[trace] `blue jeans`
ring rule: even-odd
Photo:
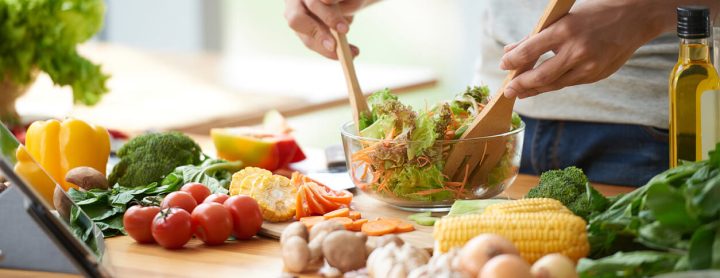
[[[520,172],[528,174],[538,175],[547,170],[563,168],[574,165],[584,170],[590,181],[595,182],[619,185],[642,186],[651,178],[669,167],[668,131],[652,127],[636,125],[534,119],[527,117],[521,117],[526,125]]]

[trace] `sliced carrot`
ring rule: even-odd
[[[398,225],[394,232],[397,233],[401,233],[414,231],[415,230],[414,225],[410,223],[405,222]]]
[[[369,221],[363,224],[361,230],[364,233],[370,236],[381,236],[386,234],[393,233],[397,227],[397,226],[394,222],[385,220],[376,220],[374,221]]]
[[[362,225],[368,222],[368,219],[358,219],[354,221],[353,221],[352,225],[350,229],[352,231],[361,231]]]
[[[349,192],[344,190],[340,191],[339,195],[326,195],[326,198],[334,202],[345,204],[350,204],[353,198],[353,194]]]
[[[361,213],[357,211],[349,211],[349,213],[348,217],[354,220],[357,220],[361,218]]]
[[[335,202],[328,199],[323,189],[319,188],[319,185],[318,185],[314,183],[308,183],[304,185],[310,190],[311,190],[315,197],[318,203],[323,206],[325,210],[330,211],[335,210],[339,208],[341,204]]]
[[[302,190],[302,186],[300,186],[296,194],[296,214],[295,216],[297,220],[299,220],[304,217],[309,215],[308,214],[307,206],[305,198],[304,190]]]
[[[315,194],[306,186],[303,187],[303,188],[311,214],[319,214],[321,215],[326,213],[327,212],[325,208],[316,201]]]
[[[309,216],[301,218],[300,217],[300,222],[304,224],[308,229],[308,230],[312,229],[313,226],[325,220],[322,216]]]
[[[383,220],[392,222],[396,224],[397,226],[396,233],[400,233],[414,231],[415,229],[412,223],[407,222],[401,219],[393,218],[387,218],[379,217],[378,220]]]
[[[349,204],[352,200],[353,194],[346,190],[342,190],[336,191],[325,185],[316,181],[311,180],[320,187],[320,189],[327,199],[331,201],[343,204]]]
[[[346,228],[344,229],[350,230],[351,227],[353,223],[353,220],[347,217],[334,217],[336,218],[331,218],[327,220],[330,221],[335,221],[340,223]]]
[[[324,219],[328,219],[338,217],[349,217],[350,212],[348,208],[341,208],[327,213],[323,215],[326,218]]]

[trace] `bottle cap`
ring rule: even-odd
[[[711,32],[709,16],[710,13],[708,8],[704,6],[691,5],[689,6],[681,6],[677,8],[677,33],[680,38],[691,39],[698,39],[710,37],[710,32]]]

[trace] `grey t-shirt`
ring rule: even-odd
[[[660,128],[668,128],[668,80],[670,72],[677,60],[678,40],[673,34],[667,33],[660,36],[638,49],[629,61],[619,70],[606,79],[594,83],[574,86],[517,101],[515,107],[516,112],[522,115],[543,119],[551,119],[647,125]],[[500,60],[503,54],[503,46],[520,40],[531,32],[546,6],[546,1],[532,0],[489,0],[482,14],[483,23],[480,58],[477,63],[475,82],[487,84],[495,91],[499,88],[506,73],[499,69]],[[551,57],[552,53],[547,53],[541,57],[540,62]]]

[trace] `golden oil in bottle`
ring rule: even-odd
[[[720,80],[717,72],[711,63],[709,42],[710,32],[709,11],[706,7],[694,6],[684,6],[678,8],[678,35],[681,40],[678,62],[671,73],[669,85],[670,121],[669,125],[670,139],[670,168],[678,165],[679,160],[695,161],[701,159],[703,155],[703,126],[714,126],[718,119],[714,116],[706,117],[706,123],[702,124],[703,112],[701,108],[704,100],[714,100],[717,96],[711,91],[720,89]],[[705,115],[715,115],[710,111],[705,111]]]

